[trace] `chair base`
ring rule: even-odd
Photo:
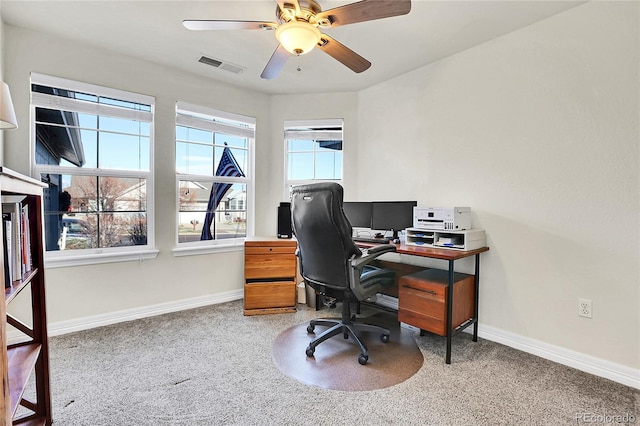
[[[359,346],[361,353],[358,358],[359,364],[364,365],[368,362],[368,349],[364,341],[360,335],[360,332],[376,332],[381,333],[381,340],[386,344],[389,340],[390,332],[388,329],[375,325],[351,322],[350,314],[349,302],[343,302],[343,315],[342,319],[312,319],[306,331],[313,334],[316,326],[325,326],[330,327],[310,342],[306,350],[307,357],[313,357],[316,348],[319,344],[332,337],[342,334],[345,339],[351,337]]]

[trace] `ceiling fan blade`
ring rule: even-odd
[[[276,77],[280,72],[284,66],[290,55],[290,54],[280,43],[276,50],[275,50],[260,76],[261,78],[266,79],[272,79]]]
[[[183,23],[184,27],[190,30],[250,30],[271,29],[275,29],[278,25],[273,22],[251,21],[218,20],[184,20]]]
[[[320,42],[318,44],[318,48],[319,48],[355,72],[360,73],[366,70],[371,66],[370,62],[350,49],[326,34],[322,34]]]
[[[402,15],[409,13],[411,9],[411,0],[364,0],[353,3],[320,12],[316,16],[316,20],[329,19],[332,27],[373,20]]]

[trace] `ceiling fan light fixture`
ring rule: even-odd
[[[317,27],[307,22],[299,21],[290,21],[279,26],[276,30],[276,37],[282,46],[289,52],[296,55],[306,54],[312,50],[320,40],[321,34]]]

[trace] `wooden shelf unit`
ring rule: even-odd
[[[244,315],[249,315],[296,312],[297,297],[296,292],[297,260],[295,253],[298,243],[292,239],[278,239],[274,237],[250,237],[245,240],[245,254],[244,273],[245,277],[244,294]]]
[[[3,321],[0,325],[0,337],[2,348],[0,355],[0,365],[3,383],[3,402],[0,411],[0,424],[43,425],[52,425],[49,374],[49,361],[45,301],[42,202],[43,189],[46,185],[34,179],[24,176],[6,168],[0,166],[0,194],[5,195],[24,195],[23,205],[28,204],[30,241],[32,269],[22,274],[20,279],[12,282],[10,288],[5,288],[5,303],[0,303],[0,317]],[[22,292],[29,292],[31,304],[31,325],[27,325],[7,312],[7,306]],[[8,344],[6,334],[8,324],[26,336],[20,342]],[[33,375],[35,375],[35,401],[25,399],[24,392]],[[0,244],[0,275],[4,283],[4,252]],[[22,407],[21,413],[17,417],[18,407]],[[3,225],[2,234],[3,239],[5,230]]]
[[[417,228],[406,228],[406,239],[405,244],[408,246],[430,247],[466,251],[481,248],[486,246],[486,235],[484,230],[477,229],[463,230],[432,230]]]

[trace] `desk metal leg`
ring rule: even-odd
[[[454,287],[454,260],[449,260],[448,280],[447,297],[447,307],[446,330],[446,357],[445,361],[447,365],[451,363],[451,347],[453,330],[452,329],[452,322]]]
[[[478,337],[478,329],[479,307],[479,284],[480,262],[480,255],[476,253],[475,258],[475,275],[474,282],[475,286],[474,305],[474,318],[473,341],[477,343]]]

